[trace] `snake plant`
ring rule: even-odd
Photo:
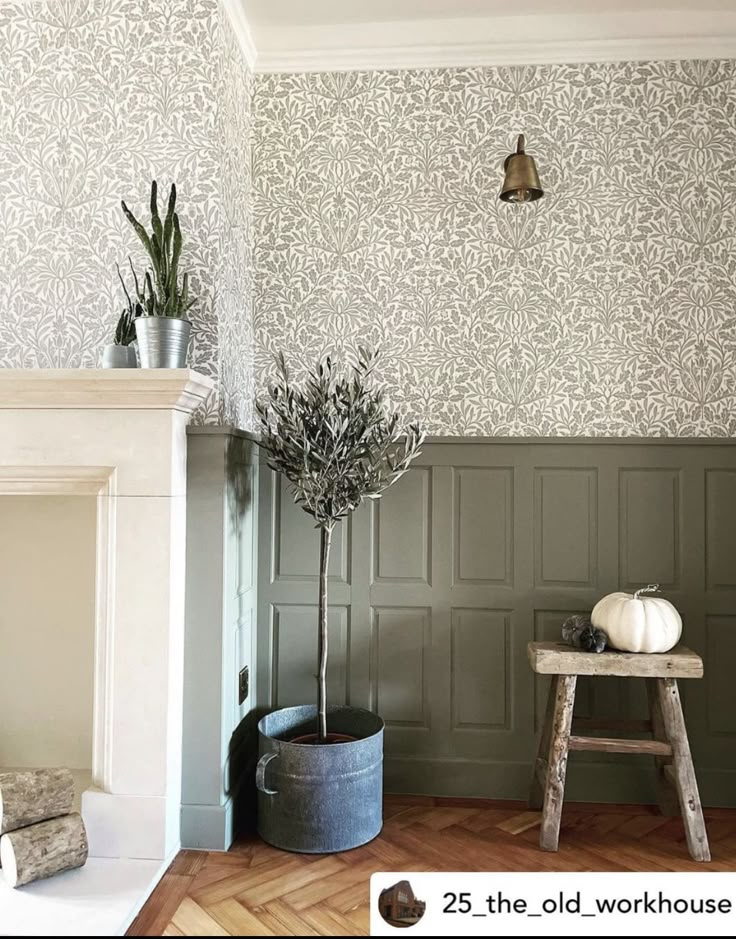
[[[137,300],[133,302],[119,267],[116,263],[117,272],[126,300],[126,307],[120,315],[115,332],[114,345],[128,346],[136,339],[135,324],[135,319],[144,313],[140,300],[140,292],[138,288],[138,280],[132,265],[132,261],[128,258],[136,287]]]
[[[178,269],[182,246],[182,237],[178,215],[175,210],[176,202],[176,186],[172,183],[165,217],[163,222],[158,212],[157,183],[154,179],[151,185],[150,207],[151,217],[151,233],[147,231],[129,209],[124,200],[121,203],[123,213],[132,226],[145,249],[151,262],[151,268],[145,272],[142,291],[137,288],[138,297],[145,315],[176,317],[181,318],[195,301],[189,298],[188,273],[184,272],[180,283]]]

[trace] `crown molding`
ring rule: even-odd
[[[280,73],[381,70],[555,64],[574,64],[592,62],[607,62],[669,60],[736,59],[736,35],[692,38],[566,41],[545,41],[508,43],[492,42],[458,43],[450,45],[412,45],[391,47],[373,47],[262,52],[258,59],[256,73]]]
[[[402,20],[379,22],[290,25],[286,23],[259,24],[248,30],[244,0],[222,0],[232,11],[231,19],[242,41],[250,47],[257,72],[305,72],[357,70],[389,70],[419,68],[685,59],[736,58],[736,11],[646,9],[646,0],[639,9],[625,13],[572,15],[558,14],[515,15],[462,18]]]
[[[256,69],[258,54],[244,8],[242,0],[220,0],[223,9],[229,20],[245,60],[251,71]]]
[[[568,63],[700,59],[736,59],[736,12],[641,9],[623,14],[506,16],[300,26],[262,26],[252,31],[247,18],[245,0],[220,0],[250,69],[260,73],[278,73],[526,65]]]

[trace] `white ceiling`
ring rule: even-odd
[[[529,0],[224,0],[247,51],[256,58],[258,71],[288,71],[357,68],[392,68],[434,66],[664,58],[736,57],[736,0]]]

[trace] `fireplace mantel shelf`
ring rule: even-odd
[[[81,369],[0,369],[0,409],[120,409],[125,410],[170,409],[191,413],[203,401],[214,387],[213,380],[193,370],[187,369]]]

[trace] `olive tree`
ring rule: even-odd
[[[260,426],[260,446],[266,451],[268,467],[288,480],[296,503],[313,518],[320,535],[318,627],[318,742],[327,738],[326,680],[328,653],[328,607],[327,576],[332,533],[338,521],[346,517],[367,499],[376,499],[405,473],[414,459],[419,455],[425,433],[415,424],[401,425],[399,415],[386,407],[383,394],[371,379],[378,354],[360,347],[357,354],[357,361],[346,370],[339,370],[329,355],[300,385],[293,385],[283,354],[276,357],[276,379],[256,405]]]

